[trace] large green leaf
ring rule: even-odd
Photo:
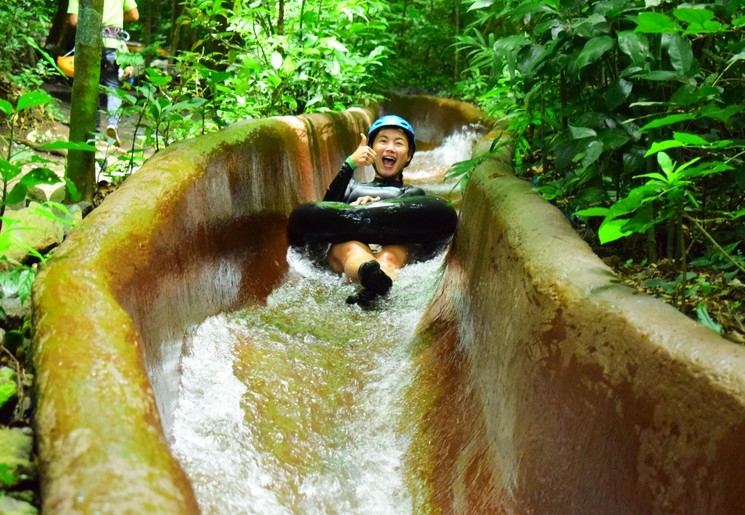
[[[709,9],[701,8],[678,8],[673,10],[673,16],[677,19],[689,25],[683,34],[690,35],[714,33],[726,30],[727,27],[714,19],[715,13]]]
[[[731,104],[723,107],[713,104],[707,104],[700,109],[699,113],[704,116],[726,122],[733,116],[741,112],[743,109],[743,105]]]
[[[600,59],[606,52],[615,47],[616,43],[614,39],[608,36],[598,36],[587,41],[582,49],[570,66],[570,73],[576,76],[584,68]]]
[[[624,103],[631,93],[634,85],[629,81],[620,78],[612,84],[605,93],[603,100],[607,109],[614,110],[623,103]]]
[[[665,38],[667,45],[668,52],[673,68],[677,71],[684,77],[690,72],[694,63],[694,58],[690,42],[685,38],[677,34],[667,34]]]
[[[89,151],[94,152],[97,150],[95,146],[88,143],[82,142],[58,141],[40,145],[39,148],[45,150],[56,150],[61,149],[74,150]]]
[[[643,132],[656,128],[674,124],[677,123],[690,120],[695,118],[695,115],[687,113],[683,113],[679,114],[668,115],[661,118],[656,119],[641,127],[640,131]]]
[[[13,112],[13,107],[11,103],[6,100],[2,99],[0,99],[0,111],[2,111],[5,115],[9,117]]]
[[[604,244],[626,237],[634,233],[632,231],[622,230],[628,221],[624,219],[615,219],[613,220],[603,221],[598,230],[598,237],[601,243]]]
[[[53,99],[45,90],[36,90],[22,95],[21,96],[18,101],[16,109],[19,112],[25,109],[32,107],[46,104],[52,101]]]
[[[617,38],[619,49],[631,59],[632,63],[646,69],[647,61],[651,57],[648,38],[644,34],[631,31],[622,31],[618,33]]]
[[[61,178],[57,176],[55,172],[47,168],[35,168],[21,178],[20,183],[25,185],[28,188],[42,184],[46,184],[50,185],[62,182]]]
[[[594,129],[586,127],[576,127],[569,124],[570,133],[573,139],[579,139],[592,137],[596,137],[598,135]]]
[[[660,34],[665,33],[675,33],[680,31],[681,29],[680,25],[672,18],[662,13],[654,12],[641,12],[637,18],[637,26],[635,30],[636,32],[647,33],[656,33]]]

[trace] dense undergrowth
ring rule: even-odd
[[[745,12],[740,2],[715,1],[691,4],[658,0],[570,1],[512,0],[504,3],[485,0],[471,4],[482,15],[457,41],[467,55],[468,66],[459,87],[474,98],[513,135],[514,163],[517,173],[533,183],[536,190],[560,208],[582,236],[634,287],[662,298],[715,331],[741,344],[743,340],[745,262],[743,245],[745,206],[745,118],[742,92],[745,87],[745,43],[742,37]],[[453,171],[467,177],[470,168],[466,164]]]

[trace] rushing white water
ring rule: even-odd
[[[410,440],[401,426],[407,409],[403,392],[414,376],[410,349],[417,323],[436,290],[441,276],[444,251],[433,259],[404,267],[384,303],[374,310],[364,310],[344,302],[356,287],[295,249],[288,250],[289,270],[281,285],[267,298],[267,304],[209,318],[184,337],[180,390],[171,435],[172,447],[192,482],[202,511],[211,514],[339,513],[383,514],[412,513],[412,502],[404,479],[403,460]],[[471,132],[450,138],[443,146],[428,152],[418,152],[408,172],[421,185],[428,177],[441,177],[449,164],[469,157],[475,136]]]

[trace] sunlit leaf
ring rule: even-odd
[[[576,211],[574,214],[578,216],[588,217],[599,216],[605,216],[609,213],[609,209],[605,207],[591,207],[593,208],[588,208]]]
[[[25,109],[32,107],[46,104],[52,101],[53,99],[46,91],[39,89],[24,94],[19,98],[16,109],[19,112]]]
[[[602,245],[628,236],[634,233],[631,231],[625,231],[621,228],[626,224],[627,220],[623,219],[614,219],[616,220],[605,221],[601,224],[598,230],[598,236]]]
[[[471,6],[468,9],[469,11],[479,9],[487,8],[492,6],[494,2],[494,0],[477,0],[473,2],[472,2]]]
[[[13,107],[11,103],[6,100],[2,99],[0,99],[0,109],[6,116],[10,116],[11,115],[13,111]]]
[[[710,143],[707,140],[696,134],[687,133],[683,132],[674,132],[673,135],[674,139],[683,143],[686,145],[695,146],[706,146]]]
[[[617,38],[619,49],[631,59],[633,63],[640,65],[644,65],[651,56],[649,50],[649,43],[647,38],[644,34],[631,31],[623,31],[618,33]]]
[[[743,109],[743,105],[731,104],[723,107],[713,104],[707,104],[699,110],[700,114],[704,116],[726,122],[733,116],[741,112]]]
[[[55,141],[57,142],[46,143],[39,146],[40,149],[46,150],[65,149],[70,150],[74,150],[89,151],[94,152],[97,150],[95,146],[88,143],[82,142],[60,141]]]
[[[658,152],[674,148],[684,147],[684,143],[674,140],[666,140],[661,142],[655,142],[651,145],[650,149],[646,152],[645,157],[650,156]]]
[[[598,136],[597,135],[596,131],[591,128],[583,127],[575,127],[570,124],[569,128],[573,139],[579,139]]]
[[[676,114],[665,116],[661,118],[656,119],[640,128],[640,131],[643,132],[656,128],[665,126],[693,119],[696,117],[694,115],[685,113],[680,114]]]
[[[641,12],[637,18],[637,26],[635,30],[636,32],[647,33],[673,33],[678,32],[682,29],[674,19],[662,13],[654,12]]]
[[[24,184],[28,188],[34,187],[40,184],[54,184],[62,182],[62,179],[53,171],[47,168],[35,168],[21,178],[20,183]]]
[[[683,22],[689,24],[684,34],[694,34],[715,33],[726,29],[726,27],[714,19],[715,13],[709,9],[697,8],[675,8],[672,13],[675,18]]]

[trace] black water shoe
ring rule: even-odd
[[[359,283],[366,289],[378,295],[385,295],[390,289],[392,285],[392,280],[381,268],[379,262],[372,260],[364,263],[358,268]]]
[[[348,297],[346,300],[346,304],[357,304],[363,308],[369,308],[374,306],[379,295],[375,293],[368,289],[363,289],[357,293]]]

